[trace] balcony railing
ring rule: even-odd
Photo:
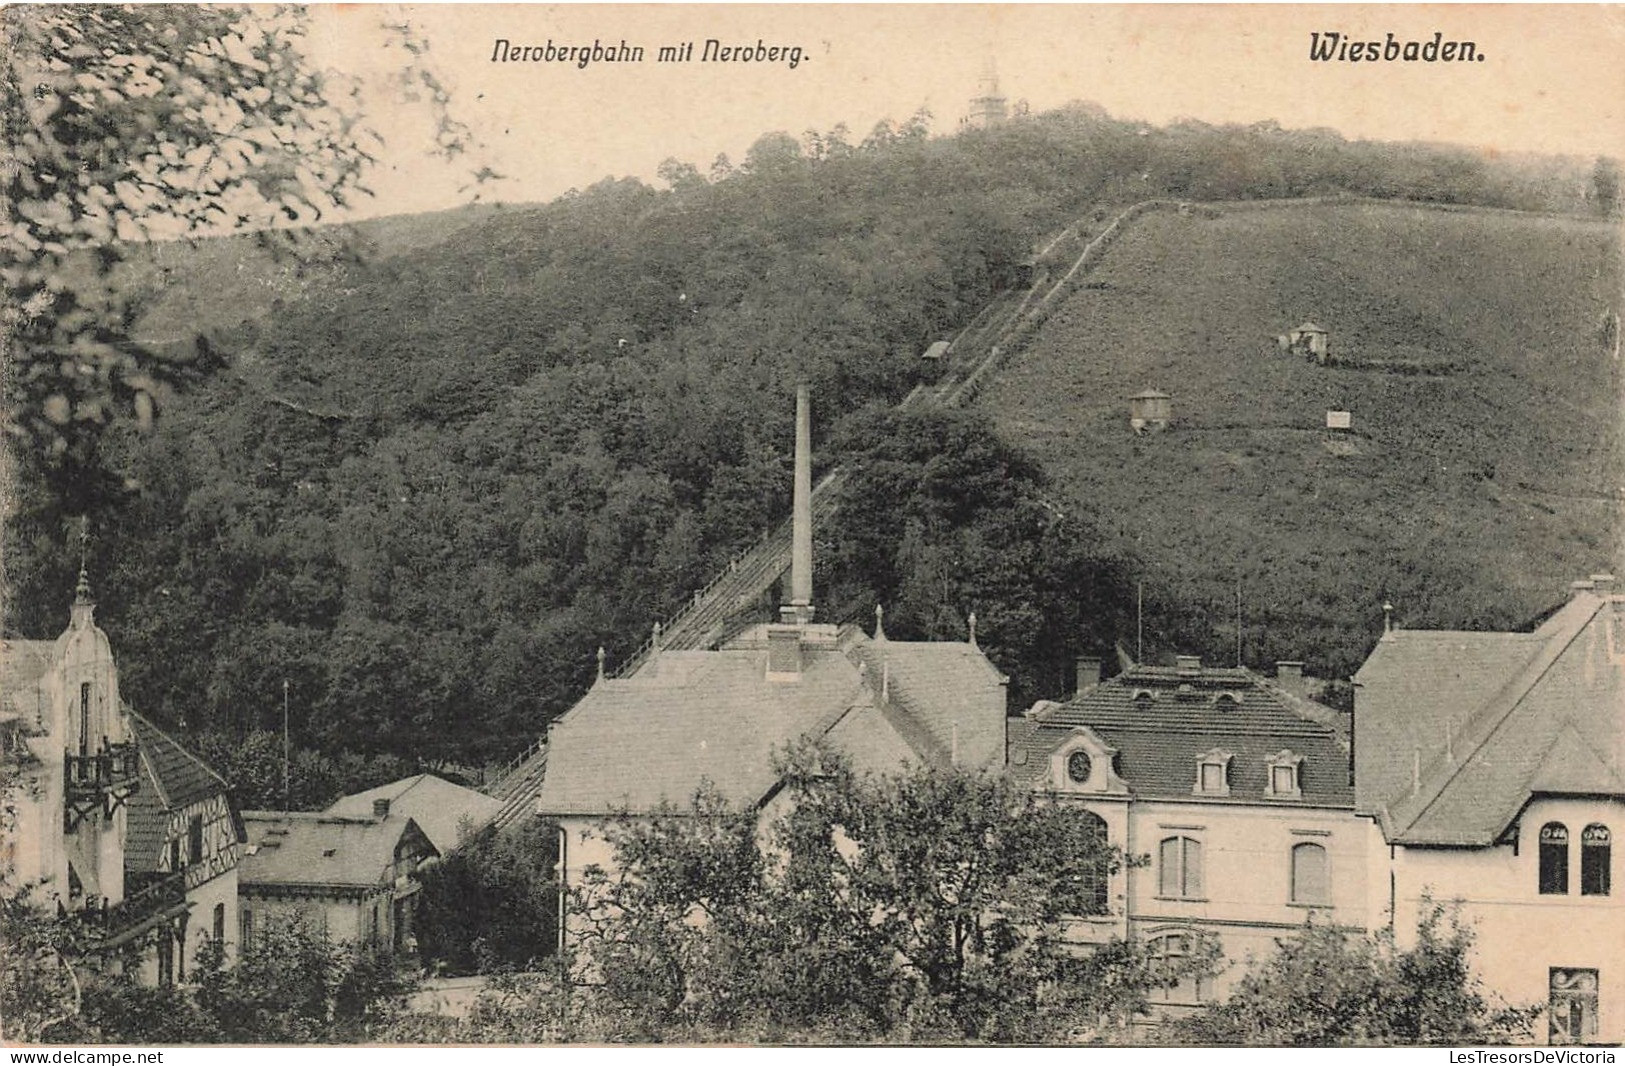
[[[103,943],[154,919],[185,907],[185,871],[162,875],[115,903],[105,904],[92,900],[71,916],[81,925],[89,940],[96,944]]]
[[[95,798],[116,791],[127,795],[136,791],[139,768],[139,755],[134,742],[108,743],[104,738],[100,752],[85,755],[65,754],[64,775],[67,798],[71,801]]]

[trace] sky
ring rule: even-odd
[[[383,45],[380,17],[405,17],[430,45],[429,59],[451,92],[453,112],[472,127],[482,145],[479,161],[508,176],[479,190],[485,200],[541,201],[610,176],[634,176],[655,184],[659,162],[672,157],[707,170],[719,152],[738,162],[762,132],[824,130],[844,122],[858,141],[881,119],[905,120],[922,106],[931,110],[935,132],[953,131],[991,62],[1004,95],[1040,112],[1077,99],[1099,103],[1115,116],[1159,123],[1186,116],[1213,123],[1275,120],[1285,127],[1331,127],[1351,138],[1445,141],[1500,151],[1625,155],[1625,6],[1509,5],[1306,6],[1288,5],[514,5],[444,4],[407,6],[339,5],[317,9],[317,61],[376,85],[399,64],[401,52]],[[425,113],[373,93],[370,117],[389,143],[368,215],[452,207],[472,197],[464,176],[428,159]],[[1472,41],[1484,59],[1468,63],[1312,62],[1309,34],[1330,31],[1365,40]],[[641,63],[492,62],[498,39],[517,47],[628,45],[645,49]],[[701,62],[706,38],[733,44],[800,47],[801,62]],[[658,62],[659,47],[694,41],[693,61]]]

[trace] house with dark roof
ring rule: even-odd
[[[1515,1005],[1547,1005],[1542,1035],[1554,1044],[1625,1041],[1625,905],[1617,891],[1619,862],[1611,835],[1625,826],[1625,603],[1612,574],[1574,583],[1569,600],[1531,632],[1415,631],[1390,625],[1355,677],[1356,810],[1372,824],[1369,924],[1391,925],[1402,940],[1413,933],[1426,900],[1459,900],[1475,931],[1476,968],[1493,991]]]
[[[415,821],[392,810],[389,798],[377,798],[369,815],[352,816],[318,812],[248,811],[243,814],[247,837],[240,873],[241,935],[246,943],[272,921],[300,917],[311,930],[373,950],[409,955],[414,952],[413,924],[419,869],[440,854]]]
[[[750,626],[715,648],[683,650],[655,648],[640,668],[623,679],[601,675],[586,695],[548,730],[546,771],[534,810],[560,824],[561,870],[566,883],[576,883],[587,866],[613,867],[614,852],[601,831],[606,817],[687,805],[703,784],[738,806],[768,811],[780,785],[773,758],[799,740],[818,741],[845,755],[858,772],[890,773],[912,765],[999,766],[1003,756],[1006,682],[975,643],[973,616],[967,641],[899,642],[886,636],[879,610],[873,636],[855,626],[815,623],[811,595],[810,465],[806,392],[799,395],[790,594],[778,621]]]
[[[1198,657],[1180,656],[1174,666],[1131,664],[1114,678],[1100,682],[1098,659],[1080,665],[1080,689],[1069,702],[1041,701],[1009,726],[1009,770],[1054,802],[1075,807],[1092,819],[1105,839],[1130,857],[1147,856],[1150,862],[1096,875],[1101,915],[1072,921],[1065,934],[1080,951],[1114,938],[1139,940],[1171,964],[1194,950],[1201,934],[1216,941],[1230,965],[1211,981],[1188,980],[1155,995],[1165,1011],[1184,1010],[1225,995],[1249,957],[1268,955],[1275,939],[1300,928],[1310,917],[1323,924],[1357,927],[1365,920],[1367,831],[1355,814],[1347,730],[1340,713],[1294,693],[1298,677],[1280,685],[1248,669],[1203,666]]]
[[[110,640],[94,621],[94,604],[86,574],[81,574],[67,629],[56,641],[6,640],[0,643],[0,731],[6,757],[19,774],[16,826],[4,843],[4,858],[20,883],[32,886],[35,899],[74,919],[91,954],[109,969],[131,966],[148,981],[166,983],[180,979],[206,939],[236,945],[236,867],[241,830],[224,781],[182,745],[122,702]]]

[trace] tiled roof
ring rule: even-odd
[[[372,818],[375,800],[389,799],[391,816],[399,815],[413,819],[443,855],[458,843],[460,831],[465,822],[471,826],[483,824],[503,806],[500,800],[429,774],[419,774],[341,798],[327,808],[325,813],[351,817]]]
[[[412,818],[391,816],[385,819],[355,818],[312,812],[244,811],[243,818],[249,838],[239,868],[240,883],[246,892],[253,886],[329,886],[360,889],[379,888],[390,884],[397,849],[403,846],[427,856],[439,854]]]
[[[890,771],[911,760],[946,763],[953,757],[956,738],[953,720],[969,708],[992,707],[995,730],[1003,708],[1002,678],[972,644],[872,641],[855,629],[813,626],[799,681],[769,681],[760,634],[744,634],[736,644],[716,651],[664,651],[630,678],[602,680],[552,728],[548,740],[548,766],[535,809],[549,815],[653,810],[663,803],[682,806],[706,780],[734,803],[753,804],[768,795],[776,782],[772,758],[799,737],[826,737],[860,769]]]
[[[1051,754],[1085,726],[1118,751],[1115,770],[1135,796],[1191,799],[1200,757],[1217,747],[1231,754],[1228,798],[1265,801],[1268,758],[1286,749],[1303,758],[1300,771],[1301,800],[1266,799],[1268,803],[1352,806],[1353,792],[1349,783],[1347,743],[1335,721],[1336,712],[1290,695],[1245,668],[1204,668],[1194,671],[1136,665],[1116,677],[1088,689],[1065,704],[1042,704],[1026,722],[1010,722],[1010,767],[1018,778],[1036,785],[1044,778]]]
[[[601,680],[549,733],[547,770],[536,808],[542,814],[597,814],[622,809],[641,811],[686,803],[705,780],[734,803],[751,804],[766,796],[776,779],[772,769],[772,755],[803,735],[821,736],[866,695],[856,669],[834,645],[810,650],[801,679],[789,683],[766,680],[765,651],[665,651],[630,678]]]
[[[1485,845],[1498,838],[1534,793],[1625,795],[1621,745],[1625,722],[1625,653],[1617,635],[1625,599],[1581,591],[1531,634],[1431,634],[1402,630],[1385,635],[1355,678],[1361,687],[1355,708],[1361,807],[1377,815],[1390,842],[1425,845]]]
[[[126,714],[140,752],[141,775],[138,790],[129,798],[124,866],[130,872],[151,872],[156,870],[167,841],[169,814],[196,802],[229,792],[225,781],[198,758],[149,721],[126,708]]]
[[[970,737],[958,737],[955,724],[961,721],[966,704],[992,700],[1002,708],[1004,679],[976,645],[962,642],[908,642],[884,638],[853,643],[848,654],[862,664],[871,688],[879,687],[884,677],[890,707],[902,713],[893,716],[900,732],[920,754],[935,762],[948,762]],[[980,762],[984,754],[995,762],[1001,753],[995,752],[958,752],[973,762]]]

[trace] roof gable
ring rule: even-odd
[[[391,816],[399,815],[412,819],[440,852],[444,853],[458,844],[463,825],[477,826],[489,820],[503,806],[500,800],[430,774],[420,774],[339,798],[325,810],[328,814],[364,818],[372,818],[376,800],[389,800]]]
[[[1620,768],[1621,723],[1625,716],[1625,641],[1619,631],[1623,599],[1581,592],[1531,635],[1534,651],[1502,686],[1475,705],[1440,692],[1405,709],[1415,731],[1434,731],[1443,741],[1425,761],[1418,747],[1411,756],[1411,788],[1389,798],[1377,812],[1390,842],[1420,845],[1482,846],[1495,841],[1534,792],[1625,795]],[[1400,675],[1392,680],[1399,688],[1437,686],[1439,680]],[[1401,752],[1386,750],[1373,752],[1373,759],[1392,762]],[[1374,740],[1391,748],[1391,738],[1380,733]],[[1466,686],[1464,696],[1487,686]],[[1357,709],[1357,722],[1364,731],[1366,722]],[[1393,715],[1389,701],[1377,705]]]

